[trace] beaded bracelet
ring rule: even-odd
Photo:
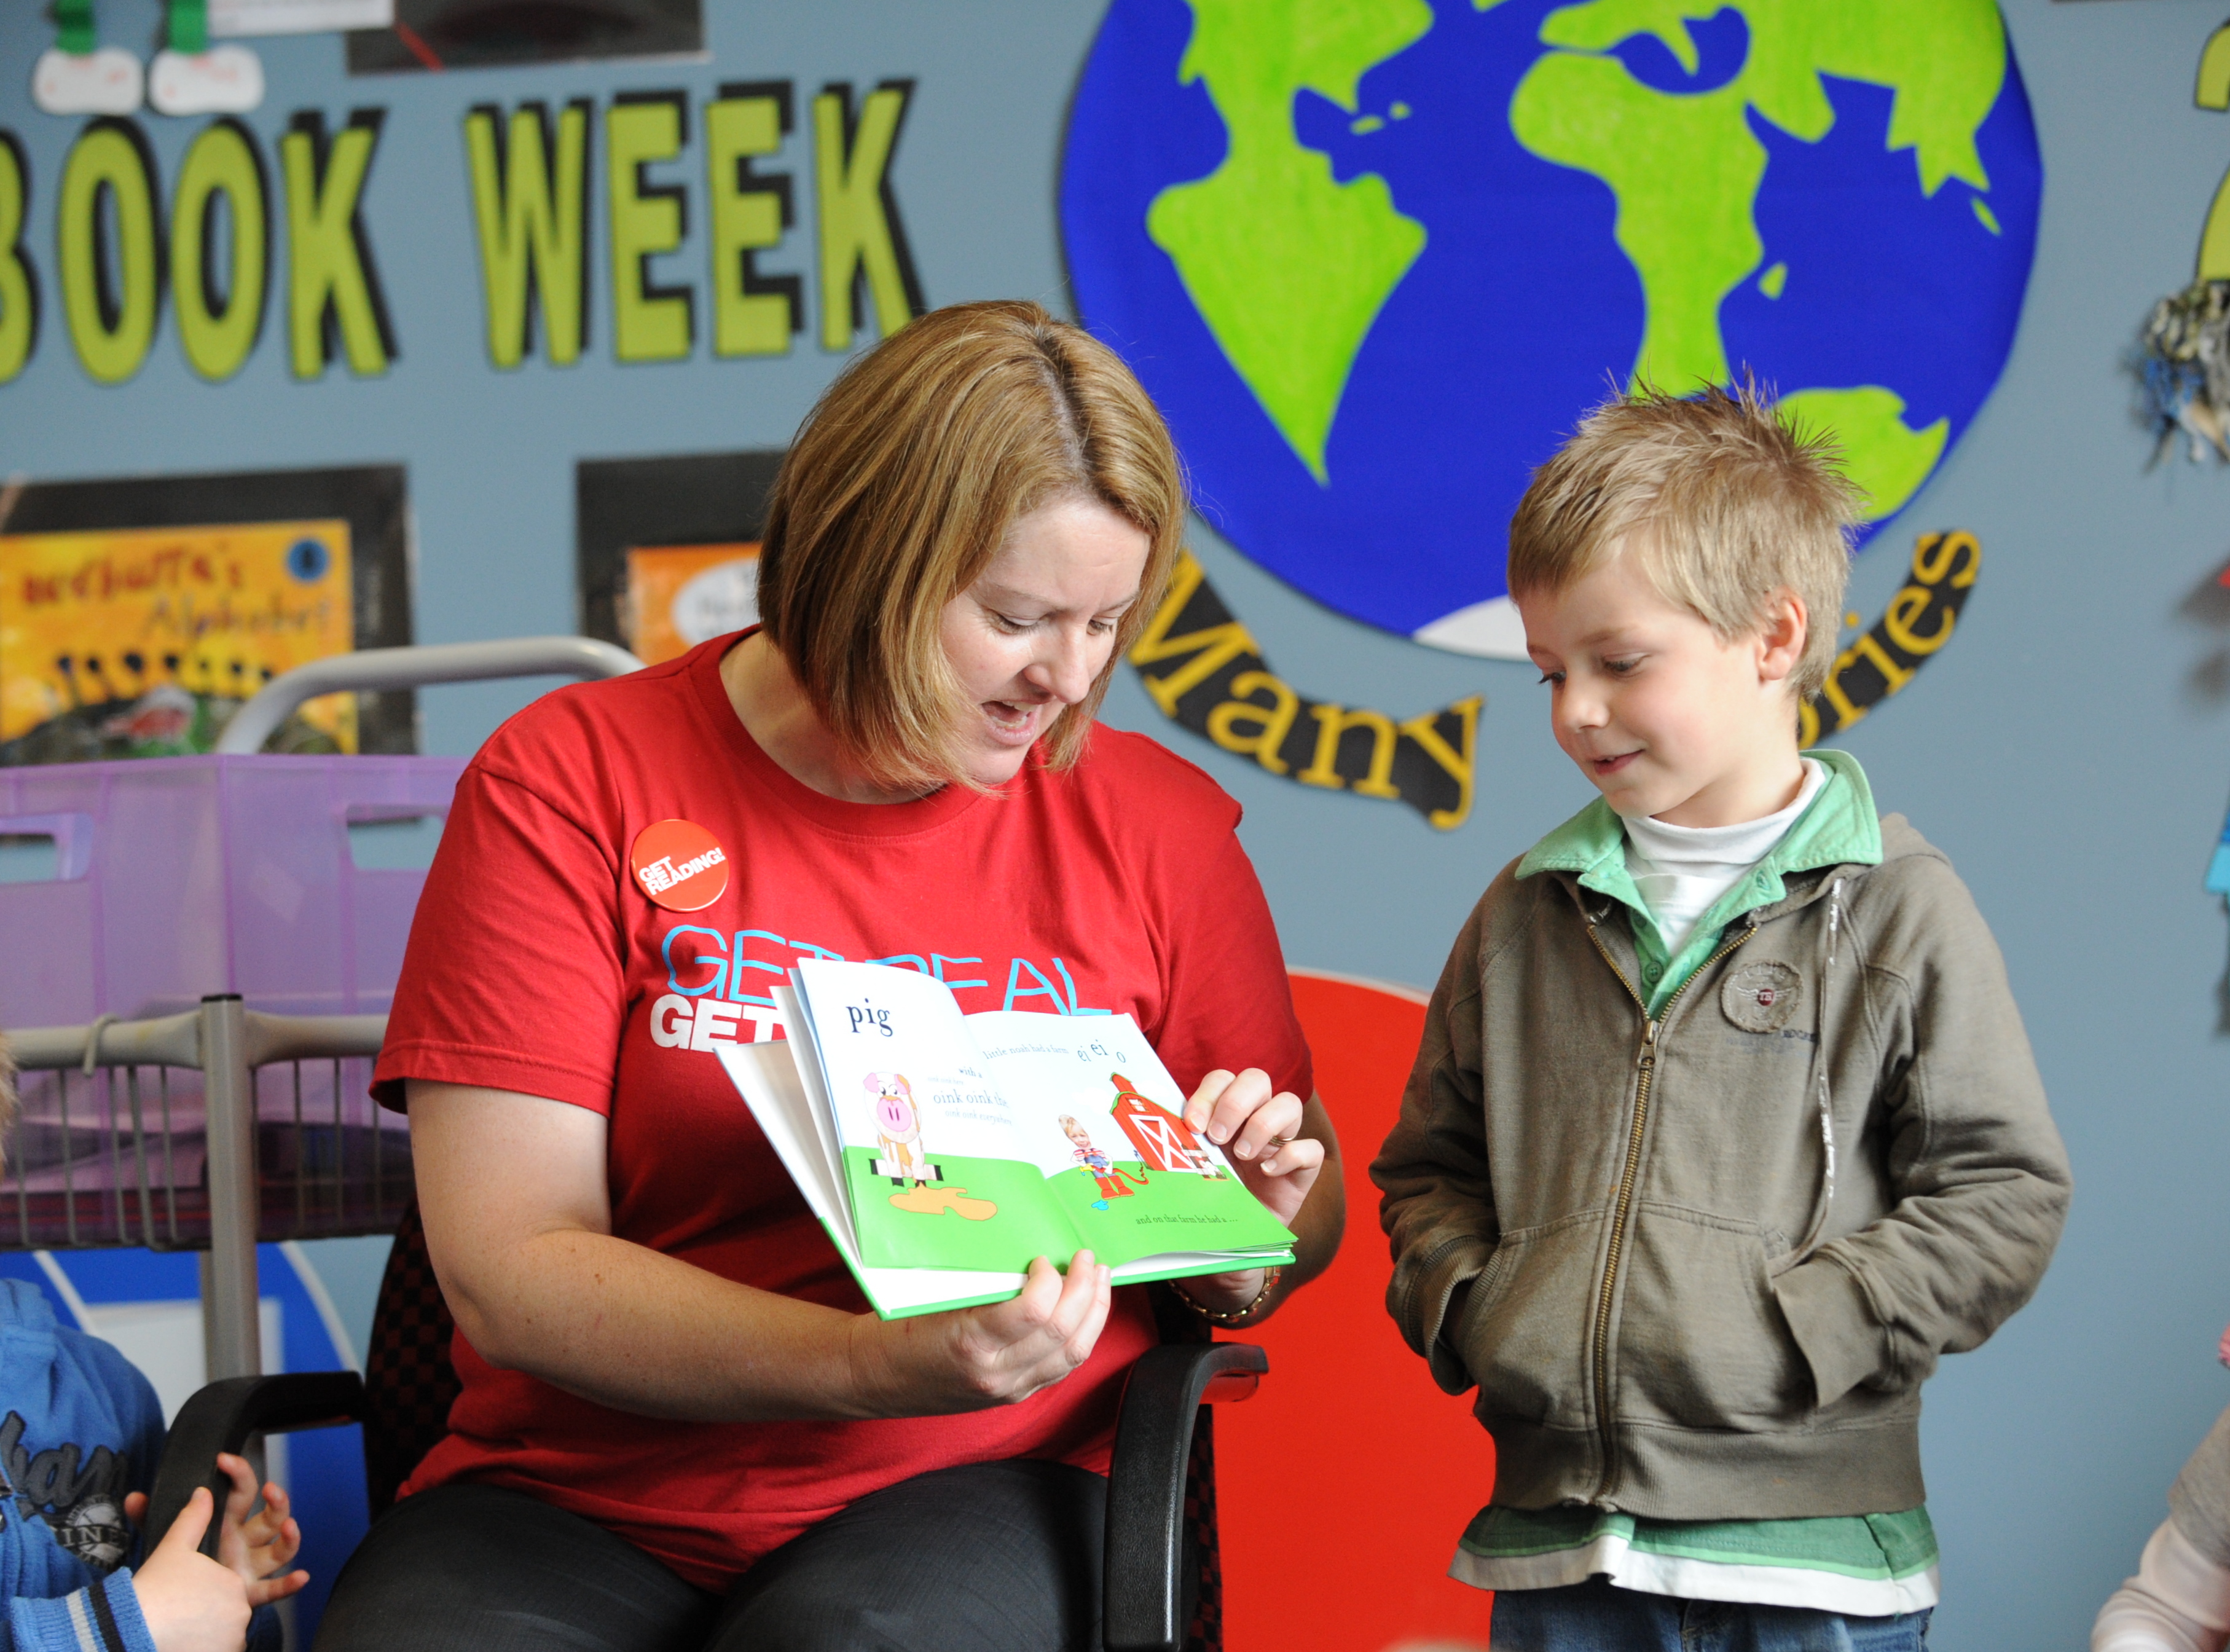
[[[1274,1289],[1282,1274],[1282,1266],[1266,1268],[1261,1287],[1254,1299],[1238,1310],[1215,1310],[1204,1307],[1190,1296],[1178,1281],[1170,1281],[1170,1287],[1182,1301],[1209,1322],[1219,1325],[1234,1325],[1243,1322],[1260,1308]]]

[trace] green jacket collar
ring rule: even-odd
[[[1734,916],[1784,900],[1788,874],[1842,864],[1879,865],[1883,856],[1879,820],[1864,771],[1855,757],[1836,750],[1814,750],[1805,754],[1821,761],[1828,777],[1810,806],[1748,877],[1737,882],[1705,914],[1678,957],[1670,957],[1651,913],[1626,866],[1624,823],[1599,797],[1542,840],[1520,860],[1516,875],[1522,879],[1546,870],[1572,873],[1582,887],[1613,897],[1630,910],[1649,1012],[1654,1015],[1717,945],[1720,934]]]

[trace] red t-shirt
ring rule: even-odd
[[[1002,797],[951,788],[914,803],[877,806],[835,801],[802,785],[757,746],[733,711],[718,673],[733,636],[624,678],[551,692],[499,729],[464,773],[418,908],[374,1087],[381,1100],[399,1106],[403,1078],[461,1082],[551,1098],[608,1115],[612,1232],[727,1278],[856,1312],[866,1302],[711,1050],[719,1041],[775,1036],[769,989],[801,957],[842,958],[908,965],[947,982],[963,1008],[1129,1012],[1188,1091],[1212,1067],[1262,1066],[1281,1087],[1308,1094],[1312,1078],[1269,911],[1234,831],[1239,808],[1202,772],[1142,736],[1096,727],[1086,758],[1065,775],[1031,764]],[[463,1386],[445,1437],[412,1475],[406,1494],[463,1478],[513,1486],[608,1526],[702,1587],[724,1591],[753,1560],[869,1492],[924,1471],[972,1462],[1047,1457],[1105,1472],[1123,1372],[1157,1337],[1142,1287],[1125,1287],[1088,1363],[1024,1404],[964,1415],[860,1423],[704,1423],[654,1419],[606,1408],[485,1362],[459,1333],[453,1357]],[[707,829],[725,852],[726,891],[701,911],[667,911],[628,873],[629,848],[646,826],[679,817]]]

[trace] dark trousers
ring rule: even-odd
[[[866,1497],[761,1559],[725,1598],[699,1591],[623,1539],[519,1491],[457,1483],[406,1499],[376,1524],[338,1578],[318,1636],[315,1652],[1099,1652],[1105,1480],[1060,1463],[1012,1460],[926,1473]]]
[[[1537,1590],[1497,1591],[1493,1604],[1491,1643],[1495,1652],[1926,1652],[1930,1610],[1884,1617],[1859,1617],[1799,1608],[1682,1599],[1619,1588],[1599,1575],[1582,1584]]]

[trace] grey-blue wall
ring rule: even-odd
[[[2187,601],[2230,555],[2230,474],[2177,461],[2150,472],[2122,359],[2151,302],[2188,278],[2200,221],[2230,158],[2230,119],[2193,108],[2194,68],[2221,0],[2007,0],[2048,168],[2042,233],[2024,324],[2005,379],[1941,474],[1859,563],[1852,606],[1878,613],[1918,528],[1963,526],[1980,534],[1987,560],[1958,636],[1911,690],[1840,741],[1864,758],[1881,797],[1950,852],[1998,932],[2078,1169],[2079,1199],[2059,1257],[2036,1301],[1982,1352],[1950,1361],[1928,1391],[1926,1456],[1945,1558],[1940,1647],[2072,1649],[2162,1513],[2168,1479],[2230,1392],[2210,1351],[2226,1317],[2230,1114],[2218,1021],[2230,925],[2199,881],[2230,792],[2230,623],[2190,618]],[[21,137],[37,183],[29,236],[48,291],[44,336],[30,367],[0,393],[0,472],[44,478],[398,461],[407,463],[417,535],[416,634],[425,642],[571,629],[574,461],[782,443],[837,363],[807,336],[785,359],[614,365],[598,270],[596,344],[579,366],[497,373],[486,365],[459,122],[467,105],[762,78],[918,81],[896,184],[930,301],[1021,294],[1066,305],[1052,205],[1061,118],[1100,8],[1092,0],[818,0],[812,6],[709,0],[712,61],[348,80],[332,36],[262,43],[272,95],[252,122],[268,152],[291,110],[389,109],[365,210],[403,353],[386,378],[296,384],[285,370],[282,308],[240,378],[212,388],[188,373],[169,320],[138,379],[119,390],[91,384],[70,355],[51,269],[55,179],[77,123],[35,113],[25,100],[31,58],[51,37],[28,0],[0,9],[0,124]],[[1247,805],[1246,832],[1294,964],[1428,985],[1466,908],[1495,868],[1590,795],[1548,739],[1540,692],[1525,668],[1440,655],[1335,618],[1200,532],[1195,540],[1216,583],[1282,671],[1306,692],[1406,714],[1483,690],[1478,804],[1462,829],[1435,835],[1407,810],[1280,783],[1166,724],[1126,674],[1108,702],[1111,721],[1156,733],[1208,770]],[[428,749],[467,752],[534,686],[445,689],[425,696]],[[153,0],[103,0],[109,38],[144,47],[157,22]],[[144,117],[166,180],[200,124]],[[767,268],[805,270],[811,243],[808,217]],[[701,280],[702,200],[674,277]],[[801,137],[785,158],[804,185],[811,159]]]

